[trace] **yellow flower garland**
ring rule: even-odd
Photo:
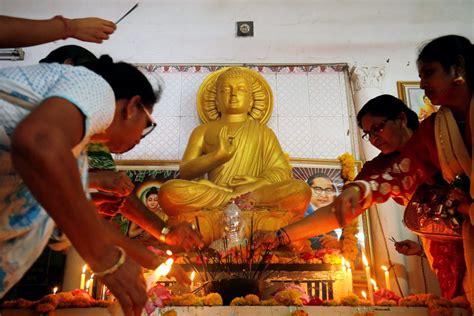
[[[358,251],[357,244],[358,240],[356,236],[359,232],[358,223],[357,219],[344,226],[341,238],[342,240],[342,246],[341,250],[343,257],[351,262],[354,262],[357,256]],[[356,175],[355,164],[355,160],[352,154],[346,152],[338,157],[341,164],[341,177],[346,184],[355,180]]]

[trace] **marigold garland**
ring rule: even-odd
[[[359,232],[358,222],[357,219],[347,224],[343,229],[341,238],[342,240],[342,245],[341,250],[343,257],[351,262],[354,262],[357,256],[358,252],[357,244],[358,240],[356,236]],[[352,154],[347,152],[337,157],[341,164],[341,177],[346,184],[355,180],[356,175],[355,170],[355,160]]]

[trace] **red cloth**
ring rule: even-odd
[[[466,269],[466,264],[464,258],[463,241],[431,241],[429,251],[433,258],[432,267],[437,276],[442,294],[443,297],[447,299],[453,299],[453,298],[464,294],[463,287],[463,279]]]

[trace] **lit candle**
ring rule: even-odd
[[[54,286],[52,293],[55,294],[57,293],[58,289],[57,285],[55,288]]]
[[[373,286],[374,291],[377,291],[378,289],[376,282],[374,279],[369,280],[371,281],[371,283]]]
[[[349,261],[346,261],[345,264],[347,269],[347,273],[348,285],[349,283],[347,293],[352,293],[353,289],[353,283],[351,266]]]
[[[362,254],[363,263],[365,267],[366,276],[368,289],[368,297],[372,305],[373,303],[374,305],[373,292],[373,291],[371,283],[371,274],[370,267],[368,263],[368,261],[364,252]]]
[[[91,274],[91,276],[89,280],[89,287],[88,292],[91,297],[93,293],[94,274]]]
[[[80,289],[83,290],[84,290],[85,286],[85,279],[86,275],[85,274],[87,267],[87,265],[84,265],[82,270],[80,282]]]
[[[361,291],[361,294],[364,299],[367,300],[367,295],[365,291]]]
[[[191,291],[195,290],[194,289],[194,283],[195,275],[195,271],[192,271],[191,274],[190,278],[191,280]]]
[[[102,283],[102,289],[101,293],[102,291],[100,298],[102,300],[106,300],[107,298],[107,288],[104,283],[103,285]]]
[[[391,290],[391,286],[390,281],[388,268],[386,266],[382,265],[381,267],[384,272],[385,280],[386,289],[389,290]]]
[[[344,257],[340,257],[342,258],[341,261],[341,269],[345,274],[346,270],[346,262]]]
[[[168,258],[165,263],[160,264],[154,271],[153,273],[146,278],[146,282],[147,290],[148,291],[154,283],[158,280],[160,276],[166,276],[169,272],[172,266],[174,261],[172,258]]]
[[[87,280],[85,287],[85,291],[88,292],[89,292],[90,282],[92,280],[88,279],[90,280]]]

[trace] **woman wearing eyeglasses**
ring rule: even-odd
[[[102,56],[99,60],[84,67],[56,64],[44,64],[0,69],[0,188],[0,274],[0,298],[4,295],[21,277],[39,256],[48,241],[55,224],[64,231],[73,245],[98,278],[102,279],[121,304],[125,315],[140,315],[147,298],[144,278],[140,265],[155,269],[160,260],[144,248],[134,244],[101,220],[84,192],[87,180],[87,165],[86,144],[91,141],[104,143],[114,153],[125,152],[140,141],[147,127],[152,125],[147,112],[151,112],[157,99],[150,84],[138,69],[126,63],[114,63],[110,57]]]
[[[410,199],[419,187],[441,172],[443,180],[450,184],[451,190],[440,208],[433,209],[441,212],[446,218],[458,217],[457,226],[462,229],[461,237],[463,244],[465,271],[456,271],[460,275],[464,275],[463,290],[473,309],[474,307],[474,177],[472,152],[474,140],[474,101],[473,90],[474,74],[473,45],[467,38],[455,35],[438,37],[425,45],[418,56],[417,65],[421,81],[420,86],[433,103],[442,105],[437,113],[424,120],[417,131],[402,148],[399,155],[387,161],[383,168],[363,176],[371,181],[362,181],[349,184],[334,202],[306,219],[285,228],[286,234],[267,234],[259,238],[258,244],[281,244],[285,239],[277,236],[284,236],[291,241],[306,238],[305,230],[311,229],[315,234],[344,225],[359,215],[372,204],[382,203],[391,197],[406,199]],[[390,127],[388,119],[382,127],[365,126],[367,132],[375,136],[380,135]],[[453,283],[446,277],[450,291],[457,292],[458,282]],[[387,148],[388,144],[381,142],[377,144]],[[439,265],[451,265],[453,262],[444,262]],[[446,210],[453,210],[453,213],[446,213]]]

